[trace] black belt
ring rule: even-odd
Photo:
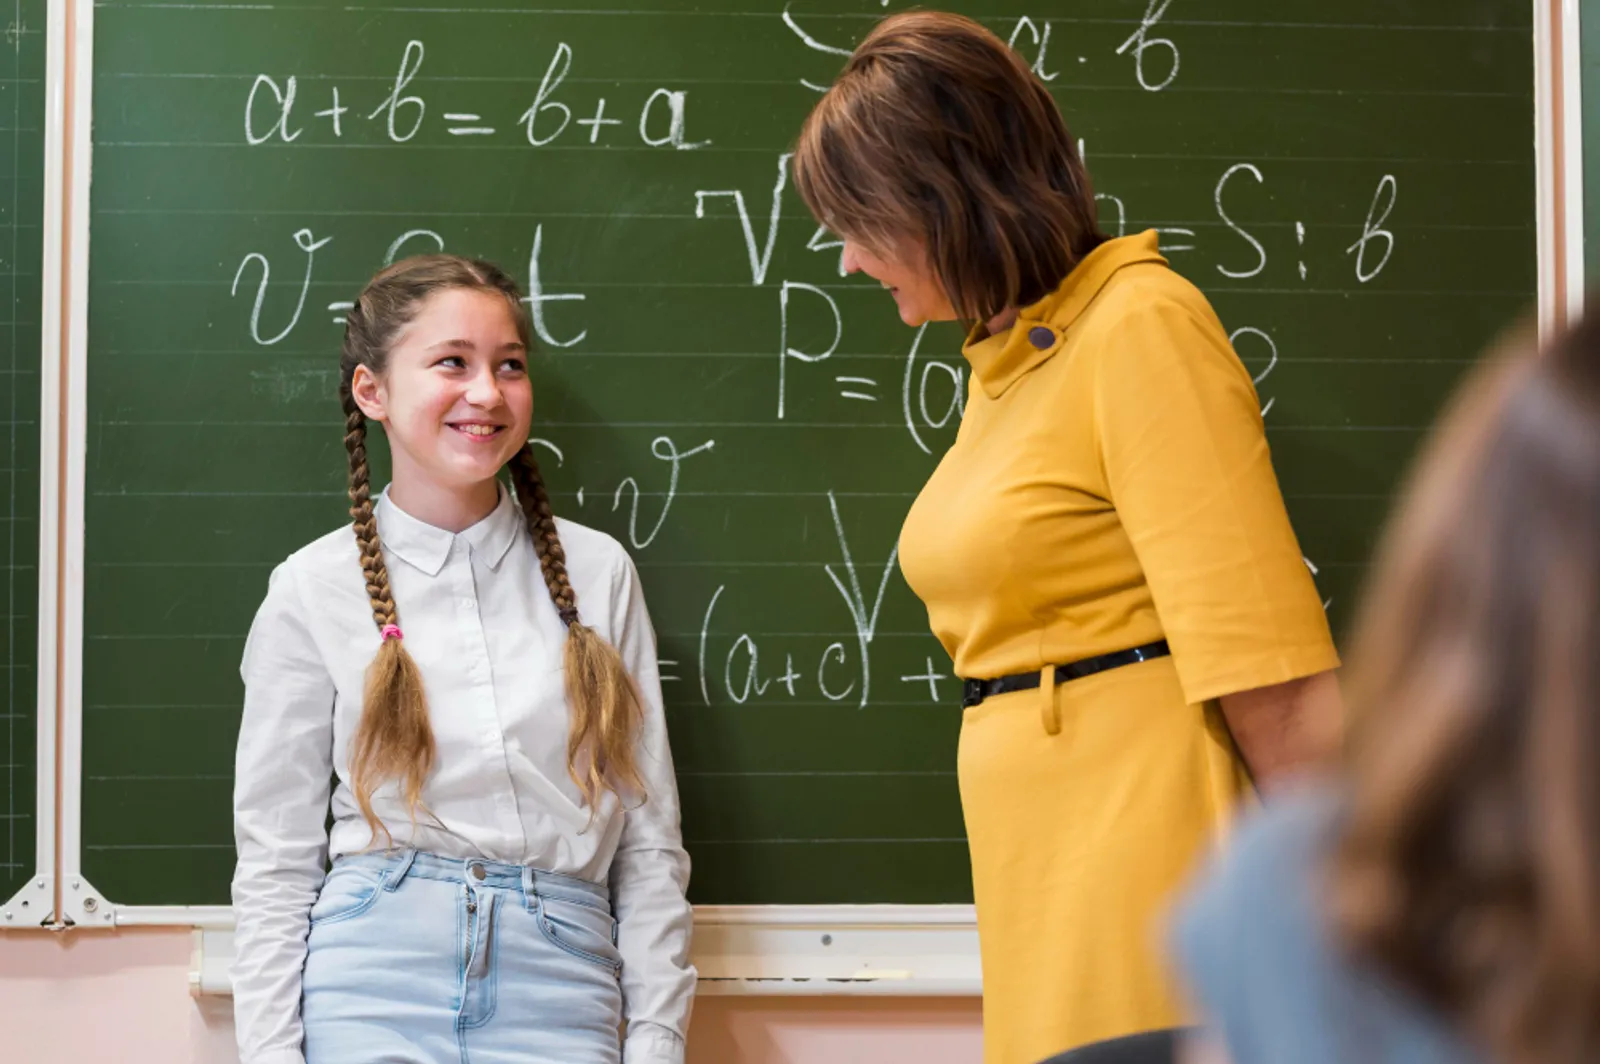
[[[1112,669],[1170,655],[1168,641],[1160,640],[1140,647],[1100,655],[1068,664],[1055,666],[1055,681],[1057,685]],[[1040,683],[1040,671],[1005,676],[989,680],[968,679],[963,681],[962,708],[969,708],[981,704],[985,699],[1007,693],[1038,688]]]

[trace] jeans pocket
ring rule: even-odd
[[[622,959],[615,943],[616,923],[610,913],[599,907],[541,894],[535,896],[535,914],[541,932],[548,941],[570,954],[609,971],[614,975],[620,973]]]
[[[352,918],[369,910],[378,899],[388,878],[388,871],[375,869],[364,865],[336,865],[327,877],[310,913],[310,923],[312,927]]]

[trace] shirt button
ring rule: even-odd
[[[1029,341],[1036,349],[1044,350],[1054,345],[1056,341],[1055,333],[1049,328],[1044,326],[1036,326],[1030,330],[1028,337]]]
[[[472,599],[464,598],[460,600],[461,608],[469,610],[473,609],[475,604]]]

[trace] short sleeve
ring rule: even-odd
[[[1209,309],[1156,293],[1107,324],[1094,377],[1097,444],[1109,494],[1146,578],[1188,702],[1194,703],[1315,674],[1338,666],[1326,616],[1288,518],[1273,468],[1254,386]]]

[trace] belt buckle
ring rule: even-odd
[[[967,679],[963,681],[962,694],[962,708],[971,708],[982,703],[985,698],[984,681],[975,679]]]

